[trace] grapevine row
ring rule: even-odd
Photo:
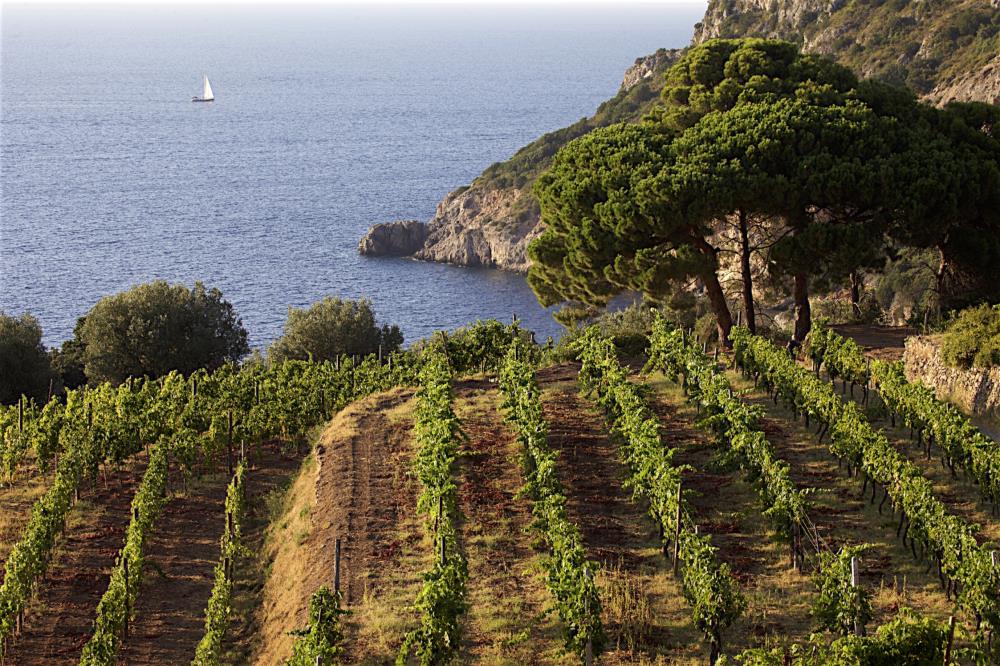
[[[309,605],[309,624],[305,629],[293,632],[297,637],[293,647],[292,655],[286,664],[290,666],[310,666],[334,664],[341,653],[341,644],[344,637],[339,617],[347,612],[340,607],[341,594],[330,590],[329,586],[323,586],[311,595]]]
[[[831,436],[830,450],[838,458],[864,473],[866,483],[878,484],[899,514],[903,541],[909,536],[911,550],[916,557],[915,543],[919,542],[936,559],[942,579],[949,593],[955,590],[959,605],[980,621],[985,619],[994,628],[1000,620],[1000,607],[997,596],[1000,576],[993,565],[989,549],[979,544],[975,536],[978,528],[949,513],[944,504],[934,495],[932,485],[915,465],[892,447],[883,433],[874,430],[856,404],[840,400],[831,386],[797,364],[789,355],[762,338],[754,336],[745,327],[737,327],[732,333],[736,362],[747,373],[773,391],[775,399],[782,398],[794,411],[815,418],[820,424],[820,437]]]
[[[192,666],[216,666],[221,663],[222,642],[229,623],[235,563],[243,548],[242,541],[242,525],[245,507],[245,484],[246,466],[241,462],[227,488],[225,504],[225,525],[221,539],[220,558],[214,569],[214,581],[205,613],[205,633],[197,647]]]
[[[107,590],[98,605],[93,634],[85,646],[80,661],[81,666],[110,666],[116,663],[118,647],[124,636],[129,618],[138,594],[144,558],[143,547],[155,522],[167,500],[166,491],[169,443],[164,441],[153,447],[148,465],[132,503],[132,518],[126,531],[125,544],[118,555]]]
[[[1000,446],[981,432],[953,406],[937,399],[930,389],[918,383],[910,383],[906,379],[901,362],[888,362],[876,359],[868,362],[861,349],[852,341],[827,328],[818,327],[810,334],[809,349],[817,368],[820,362],[832,377],[843,376],[850,381],[866,385],[870,381],[877,390],[895,422],[897,416],[915,432],[918,444],[923,446],[925,433],[928,453],[932,444],[936,444],[943,452],[943,460],[954,473],[955,464],[967,470],[979,485],[983,496],[996,506],[1000,501]]]
[[[174,372],[158,380],[140,380],[113,387],[108,384],[68,392],[61,414],[57,445],[61,455],[52,487],[34,504],[28,524],[7,559],[0,594],[0,638],[5,642],[20,626],[23,612],[38,579],[46,572],[55,543],[84,478],[94,479],[103,464],[118,465],[142,448],[144,442],[168,442],[171,459],[180,463],[186,477],[196,464],[226,451],[232,459],[234,441],[253,442],[277,435],[299,438],[314,424],[326,419],[332,411],[361,395],[413,380],[419,358],[406,354],[388,366],[370,358],[356,365],[348,359],[337,363],[286,362],[272,368],[224,366],[212,374],[201,370],[187,379]]]
[[[698,345],[687,339],[683,331],[672,327],[662,317],[658,317],[651,332],[648,368],[660,370],[674,381],[681,380],[688,399],[710,415],[709,422],[721,441],[727,442],[756,487],[768,515],[794,546],[797,531],[809,522],[807,514],[809,504],[805,494],[797,489],[790,476],[788,463],[778,459],[759,425],[762,409],[748,404],[732,391],[730,383]]]
[[[547,587],[554,598],[563,627],[566,649],[584,658],[600,654],[606,639],[600,617],[601,605],[595,579],[596,563],[588,561],[579,527],[568,518],[566,511],[567,500],[556,474],[557,452],[548,446],[548,425],[543,416],[541,396],[535,376],[536,365],[532,357],[533,348],[516,340],[510,347],[499,374],[499,387],[503,397],[502,407],[506,412],[506,420],[516,428],[524,451],[523,460],[526,481],[525,490],[532,501],[534,528],[541,533],[549,548],[549,556],[545,562]]]
[[[710,662],[714,663],[722,649],[722,632],[746,610],[747,604],[727,564],[719,561],[709,534],[698,534],[681,490],[683,468],[673,465],[674,451],[663,444],[659,432],[659,421],[651,411],[640,389],[628,381],[627,371],[619,364],[612,341],[595,329],[590,329],[578,341],[577,351],[581,361],[580,382],[595,393],[621,443],[622,457],[629,470],[628,484],[636,495],[648,503],[650,516],[660,529],[666,554],[672,539],[677,562],[683,562],[682,587],[696,625],[710,643]]]
[[[426,352],[420,379],[414,432],[418,448],[414,469],[422,487],[418,502],[418,511],[427,516],[427,526],[431,530],[435,547],[435,562],[431,570],[424,574],[424,584],[416,599],[415,608],[421,615],[420,626],[405,636],[397,658],[397,664],[406,664],[411,654],[415,654],[423,665],[445,663],[455,655],[460,643],[460,619],[467,609],[465,596],[468,573],[467,562],[458,545],[456,522],[458,517],[457,488],[454,478],[454,467],[463,435],[460,422],[453,410],[452,371],[444,350],[433,348]]]

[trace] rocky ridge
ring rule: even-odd
[[[1000,0],[889,0],[879,3],[864,3],[847,0],[710,0],[704,19],[694,27],[693,44],[717,37],[773,37],[798,42],[804,50],[831,56],[866,77],[874,77],[910,86],[931,103],[977,100],[1000,104]],[[508,161],[492,165],[470,185],[453,191],[438,206],[435,215],[427,224],[405,221],[376,225],[359,242],[361,254],[403,254],[424,260],[527,272],[527,244],[541,232],[538,208],[531,193],[531,184],[560,146],[600,125],[640,118],[656,98],[665,71],[684,51],[663,49],[639,59],[625,72],[619,94],[601,106],[593,117],[544,136],[519,151]],[[416,224],[425,227],[422,240]]]

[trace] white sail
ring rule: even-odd
[[[202,99],[207,100],[214,100],[214,95],[209,81],[207,75],[205,75],[203,81],[203,92]]]

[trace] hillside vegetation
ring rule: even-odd
[[[711,38],[756,36],[782,38],[800,44],[805,51],[828,55],[862,75],[907,87],[940,103],[955,99],[995,102],[1000,93],[1000,6],[990,0],[792,0],[764,3],[760,0],[711,0],[704,19],[696,28],[694,42],[699,43]],[[993,85],[971,85],[970,77],[991,66],[990,75]]]
[[[989,562],[1000,535],[994,520],[998,447],[908,385],[890,363],[865,364],[860,347],[828,330],[810,346],[815,372],[742,326],[735,332],[736,354],[711,355],[696,337],[654,314],[638,357],[621,358],[614,337],[591,326],[559,350],[535,346],[519,327],[484,322],[384,360],[286,361],[268,370],[253,366],[146,382],[72,391],[62,421],[54,424],[30,407],[21,426],[5,419],[3,442],[30,444],[7,480],[4,579],[0,592],[0,656],[15,664],[385,664],[627,664],[961,665],[996,662],[991,633],[1000,622],[1000,573]],[[32,510],[27,504],[39,484],[49,488]],[[41,446],[40,433],[50,433],[54,448]]]

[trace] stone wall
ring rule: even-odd
[[[963,370],[946,365],[941,357],[938,339],[934,336],[914,336],[906,339],[904,357],[906,377],[911,381],[918,381],[933,389],[939,399],[950,401],[967,413],[994,419],[1000,418],[1000,368]]]

